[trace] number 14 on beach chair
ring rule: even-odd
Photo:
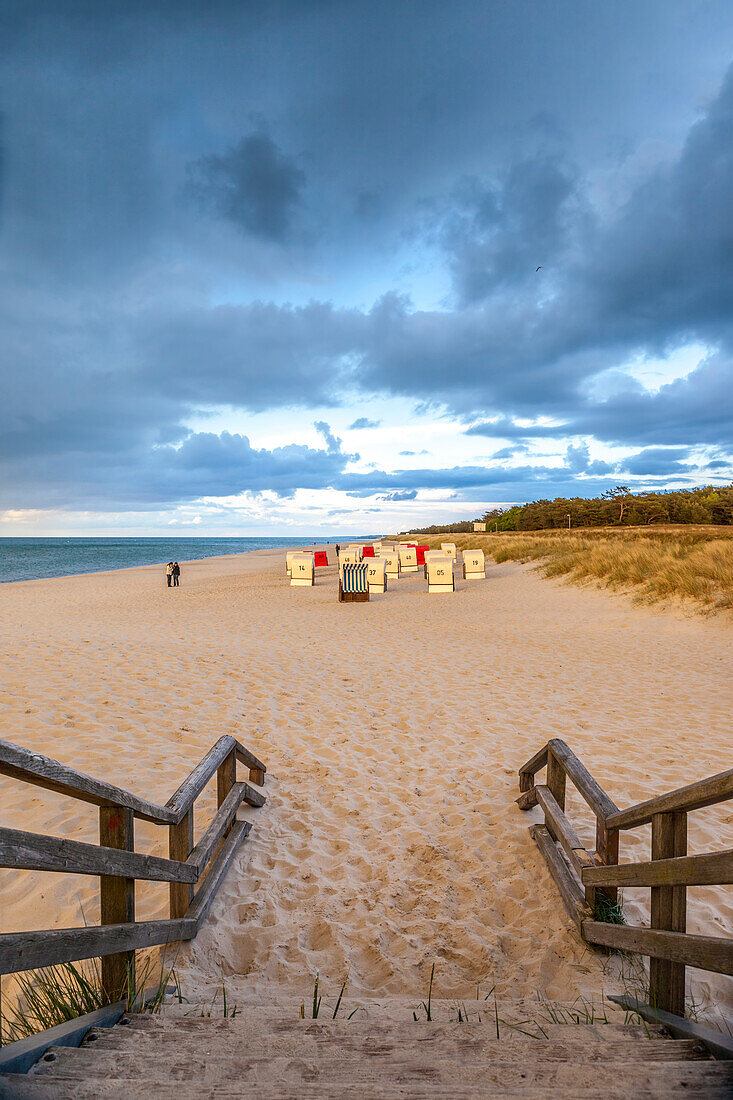
[[[315,584],[313,555],[309,553],[294,554],[291,560],[291,586],[312,586]]]

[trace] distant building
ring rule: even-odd
[[[485,532],[487,528],[486,522],[474,522],[473,526],[474,532]]]

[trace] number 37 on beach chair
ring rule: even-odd
[[[364,563],[345,563],[340,567],[339,578],[339,602],[369,602],[368,564]]]

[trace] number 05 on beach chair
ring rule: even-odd
[[[446,555],[442,557],[431,557],[426,563],[426,568],[429,593],[453,592],[455,588],[452,557]]]
[[[369,602],[368,563],[346,563],[340,568],[339,585],[339,602]]]

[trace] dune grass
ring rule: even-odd
[[[629,590],[638,601],[651,603],[663,600],[681,599],[705,611],[733,611],[733,527],[679,525],[649,528],[592,528],[568,531],[560,530],[513,533],[415,536],[415,540],[437,548],[442,541],[454,542],[460,550],[480,548],[497,563],[508,561],[537,562],[537,568],[547,577],[565,576],[573,583],[590,582],[616,590]]]

